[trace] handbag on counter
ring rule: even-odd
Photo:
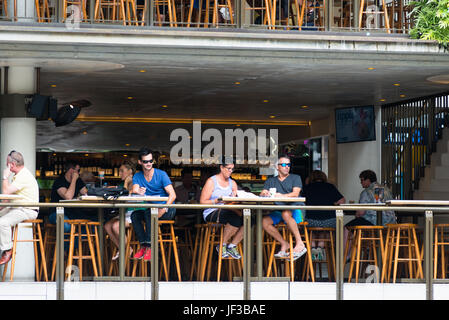
[[[106,200],[115,200],[119,197],[121,196],[125,196],[129,195],[129,191],[123,187],[119,186],[120,187],[93,187],[89,186],[88,188],[87,195],[94,196],[98,196],[102,197]]]

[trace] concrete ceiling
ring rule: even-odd
[[[91,51],[78,47],[58,52],[59,56],[45,58],[45,50],[36,51],[35,58],[48,63],[41,66],[40,94],[55,96],[60,104],[79,99],[89,99],[93,106],[83,109],[78,120],[67,126],[56,128],[51,121],[39,121],[37,128],[38,135],[37,147],[58,150],[95,149],[122,150],[127,143],[134,149],[144,144],[151,144],[155,148],[167,149],[169,132],[181,124],[171,125],[150,123],[102,122],[113,117],[127,118],[164,119],[220,119],[232,122],[277,121],[307,122],[328,117],[335,107],[389,103],[447,91],[448,84],[431,82],[426,78],[449,74],[448,56],[376,51],[367,53],[359,50],[292,50],[276,49],[268,50],[224,48],[200,49],[153,46],[146,48],[134,46],[127,51],[90,46]],[[286,141],[307,137],[304,127],[279,126],[281,138]],[[66,60],[65,67],[52,68],[51,60],[60,62]],[[11,56],[0,54],[0,64],[6,65]],[[16,48],[16,57],[20,57],[20,51]]]

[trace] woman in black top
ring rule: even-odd
[[[320,205],[328,205],[330,206],[345,203],[345,198],[337,189],[334,185],[327,182],[327,177],[325,173],[319,170],[315,170],[311,173],[309,184],[305,185],[302,190],[302,194],[306,199],[305,203],[307,206]],[[308,227],[330,227],[335,228],[336,224],[336,218],[335,211],[321,210],[307,210],[305,221],[308,222]],[[312,248],[312,256],[316,257],[323,254],[324,241],[320,241],[317,247],[315,242],[313,240],[311,244]]]

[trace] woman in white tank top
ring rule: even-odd
[[[242,212],[239,210],[234,210],[213,208],[209,208],[203,211],[204,220],[207,221],[218,222],[224,225],[223,238],[223,245],[221,248],[217,245],[217,251],[221,253],[223,258],[230,256],[236,259],[240,259],[241,257],[236,246],[243,238],[243,221]],[[223,196],[237,196],[237,185],[235,181],[230,178],[231,174],[234,169],[234,163],[226,164],[223,160],[219,166],[220,172],[207,180],[203,188],[200,199],[200,204],[224,204],[221,199]]]

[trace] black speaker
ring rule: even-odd
[[[54,120],[56,128],[57,127],[66,125],[74,121],[79,114],[81,110],[81,108],[77,106],[73,106],[72,104],[68,105],[65,105],[60,108],[57,112],[56,118]]]
[[[48,111],[49,103],[49,96],[44,96],[36,94],[34,94],[32,100],[28,107],[28,114],[33,117],[34,117],[38,120],[47,120],[49,117],[49,109]]]

